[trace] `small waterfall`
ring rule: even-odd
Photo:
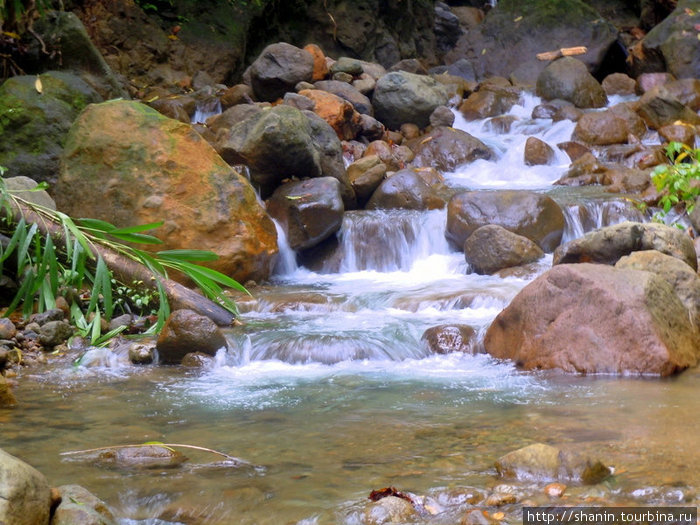
[[[382,272],[409,271],[416,262],[432,255],[450,253],[450,249],[444,236],[446,216],[446,210],[435,210],[427,212],[399,210],[387,211],[356,211],[346,213],[339,234],[340,272],[353,272],[371,270]]]
[[[200,123],[205,123],[208,118],[220,114],[222,111],[221,103],[218,97],[213,97],[202,100],[198,100],[197,103],[195,113],[191,120],[191,124]]]
[[[626,221],[633,221],[644,222],[646,219],[643,213],[631,201],[623,199],[610,199],[606,200],[586,200],[582,202],[565,204],[561,205],[566,221],[566,225],[562,239],[562,243],[581,237],[586,233],[599,228],[616,224]]]
[[[273,218],[273,220],[277,233],[277,239],[279,252],[279,256],[273,272],[274,275],[286,275],[292,273],[298,269],[296,258],[296,253],[289,245],[286,233],[278,221]]]

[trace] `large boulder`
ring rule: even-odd
[[[671,286],[655,274],[639,270],[619,269],[604,265],[583,263],[557,265],[525,287],[496,318],[487,331],[484,342],[487,352],[498,358],[511,360],[524,369],[560,369],[566,372],[620,374],[650,374],[667,376],[698,364],[700,337],[685,308]]]
[[[626,221],[619,224],[598,229],[560,246],[554,253],[553,265],[560,264],[590,262],[613,265],[622,257],[636,251],[653,250],[675,257],[689,265],[693,270],[697,270],[697,263],[695,251],[692,239],[683,231],[673,227],[655,223],[641,223]]]
[[[244,163],[251,169],[251,179],[260,186],[263,198],[267,198],[284,179],[295,177],[300,178],[310,178],[324,176],[332,176],[341,182],[344,201],[347,208],[352,208],[354,193],[351,188],[344,168],[341,143],[336,133],[329,124],[313,112],[307,111],[303,112],[291,106],[281,105],[255,113],[232,127],[225,140],[219,142],[219,150],[223,158],[231,164]]]
[[[332,177],[324,177],[286,183],[278,188],[267,202],[267,209],[269,214],[278,221],[286,233],[290,247],[295,250],[309,248],[318,244],[338,231],[342,223],[344,208],[340,192],[340,183]]]
[[[469,236],[480,227],[492,224],[499,225],[512,232],[532,240],[544,251],[552,251],[559,245],[565,225],[565,220],[562,210],[554,200],[545,195],[529,191],[503,190],[499,191],[471,191],[459,193],[453,196],[448,203],[446,237],[461,248]]]
[[[163,221],[165,226],[155,233],[163,242],[157,249],[208,249],[219,255],[212,267],[240,281],[268,278],[273,267],[277,253],[276,231],[273,223],[259,202],[252,187],[246,179],[230,168],[190,126],[163,116],[151,108],[136,102],[117,100],[88,107],[75,122],[67,139],[56,194],[58,208],[72,216],[102,219],[120,227]]]
[[[694,111],[679,100],[676,93],[674,93],[665,86],[658,86],[646,92],[640,99],[637,111],[647,125],[653,129],[659,129],[664,126],[680,121],[693,125],[700,125],[700,116]]]
[[[268,45],[249,68],[250,82],[256,97],[263,101],[274,101],[284,96],[286,92],[293,91],[297,83],[304,81],[309,82],[313,79],[314,61],[313,56],[307,51],[284,42]]]
[[[683,304],[687,308],[696,327],[700,328],[700,277],[689,265],[679,259],[655,250],[634,251],[629,255],[621,257],[614,267],[621,269],[632,269],[648,271],[656,274],[667,282],[674,290]]]
[[[462,165],[481,159],[489,160],[493,155],[492,150],[480,140],[464,131],[450,127],[437,127],[427,134],[412,141],[409,145],[415,154],[412,164],[418,167],[433,167],[441,171],[450,172]]]
[[[474,272],[478,274],[492,274],[503,269],[527,264],[538,260],[545,255],[541,248],[528,238],[516,234],[500,226],[494,224],[480,227],[471,234],[464,243],[464,252],[466,261]]]
[[[616,41],[618,32],[612,24],[602,18],[588,3],[581,0],[554,1],[548,0],[533,0],[525,2],[518,0],[499,0],[478,27],[465,33],[456,44],[455,48],[445,56],[446,63],[451,64],[465,58],[472,64],[478,80],[493,76],[509,76],[520,83],[532,86],[547,63],[536,59],[536,55],[545,51],[552,51],[563,47],[586,46],[588,51],[579,57],[592,73],[599,69],[608,50]]]
[[[51,521],[51,525],[116,525],[116,521],[108,506],[102,501],[83,487],[78,485],[64,485],[57,488],[61,498],[61,502],[56,508]]]
[[[380,78],[376,85],[372,100],[376,118],[391,129],[399,129],[402,124],[409,123],[415,124],[421,128],[428,126],[430,122],[430,116],[437,107],[448,103],[448,97],[445,88],[430,77],[400,71],[396,71],[387,74]]]
[[[220,349],[226,347],[226,339],[217,325],[210,319],[190,310],[183,309],[172,312],[168,318],[157,340],[156,346],[159,356],[160,362],[166,364],[180,364],[186,354],[197,351],[212,356]]]
[[[674,11],[647,34],[642,42],[642,46],[646,53],[655,52],[662,55],[668,71],[678,78],[697,78],[700,67],[700,48],[697,37],[698,32],[697,28],[700,23],[700,2],[696,0],[679,0]]]
[[[407,209],[422,210],[443,208],[445,204],[444,200],[438,196],[434,189],[429,185],[419,173],[411,169],[404,169],[384,180],[374,192],[366,205],[366,209]]]
[[[547,100],[560,99],[572,102],[577,108],[598,108],[607,105],[607,96],[601,85],[588,71],[584,63],[572,57],[564,57],[554,61],[544,69],[537,78],[536,89],[537,95]]]
[[[48,525],[51,502],[50,488],[44,475],[28,464],[0,449],[0,523],[11,525]]]
[[[102,100],[95,90],[74,74],[54,71],[35,76],[18,76],[7,79],[0,87],[0,134],[3,138],[0,142],[0,166],[8,167],[8,175],[29,177],[39,182],[44,181],[54,184],[59,170],[59,161],[68,132],[73,122],[83,108],[89,104]]]

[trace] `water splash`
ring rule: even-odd
[[[275,276],[281,276],[290,274],[295,272],[298,268],[296,257],[296,252],[290,247],[286,233],[280,223],[273,218],[273,222],[275,226],[277,234],[277,241],[279,253],[274,269],[273,274]]]

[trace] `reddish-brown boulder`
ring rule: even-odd
[[[549,163],[554,157],[554,150],[545,142],[535,137],[529,137],[526,141],[524,152],[524,160],[525,164],[530,166],[537,165],[544,165]]]
[[[248,181],[224,162],[206,141],[188,125],[165,117],[147,106],[136,102],[117,100],[88,107],[75,122],[68,136],[56,191],[58,208],[72,216],[102,219],[121,227],[163,221],[165,226],[154,232],[165,244],[156,246],[157,250],[185,248],[211,250],[220,256],[211,266],[241,281],[267,278],[273,268],[277,252],[276,230]]]
[[[191,352],[199,352],[214,356],[219,349],[226,347],[226,340],[220,329],[213,321],[190,310],[183,309],[172,312],[165,324],[158,338],[156,345],[159,355],[160,362],[166,364],[180,364],[184,356]]]
[[[523,369],[560,369],[566,372],[620,374],[650,374],[667,376],[697,364],[700,345],[698,332],[689,319],[688,312],[670,285],[658,276],[649,272],[634,270],[622,270],[603,265],[589,264],[569,264],[554,267],[525,287],[497,317],[487,331],[484,342],[487,352],[498,358],[510,359]]]
[[[324,91],[315,89],[301,90],[299,94],[312,100],[315,104],[313,111],[330,125],[334,129],[341,140],[353,140],[361,129],[360,120],[360,116],[351,103],[344,99],[334,94]]]
[[[313,66],[312,81],[319,81],[325,79],[329,73],[329,70],[325,54],[319,46],[315,44],[308,44],[302,49],[312,55],[313,59]]]
[[[627,142],[628,134],[628,127],[625,121],[610,111],[602,111],[600,112],[593,112],[584,114],[578,121],[574,133],[575,139],[594,145],[607,145]]]
[[[437,127],[429,133],[411,141],[410,146],[415,154],[413,165],[419,167],[433,167],[441,171],[452,171],[459,166],[472,162],[478,159],[490,159],[493,154],[490,148],[478,139],[464,131],[449,127]]]

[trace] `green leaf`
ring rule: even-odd
[[[159,221],[146,224],[129,227],[115,229],[109,232],[111,235],[120,234],[137,233],[150,230],[156,229],[162,226],[164,223],[163,221]]]
[[[93,346],[99,338],[101,334],[101,318],[99,310],[95,310],[95,316],[91,322],[90,339]]]
[[[91,230],[96,231],[100,231],[106,233],[110,233],[117,228],[109,222],[97,219],[89,218],[81,218],[77,220],[79,221],[80,227]]]
[[[18,275],[24,271],[25,265],[25,260],[28,256],[28,251],[34,236],[36,234],[38,227],[36,224],[32,224],[32,225],[25,235],[21,240],[18,251],[17,260],[17,267]],[[30,260],[27,264],[31,264]]]
[[[26,223],[24,219],[25,218],[21,218],[17,225],[14,233],[13,234],[7,247],[3,250],[2,257],[0,257],[0,262],[3,262],[12,254],[22,238],[26,235]]]
[[[92,344],[95,346],[103,346],[107,344],[112,338],[126,330],[128,327],[125,325],[120,325],[120,326],[110,331],[96,339]]]
[[[163,241],[154,236],[145,234],[137,233],[121,233],[111,232],[108,234],[122,241],[126,242],[130,242],[140,244],[163,244]]]

